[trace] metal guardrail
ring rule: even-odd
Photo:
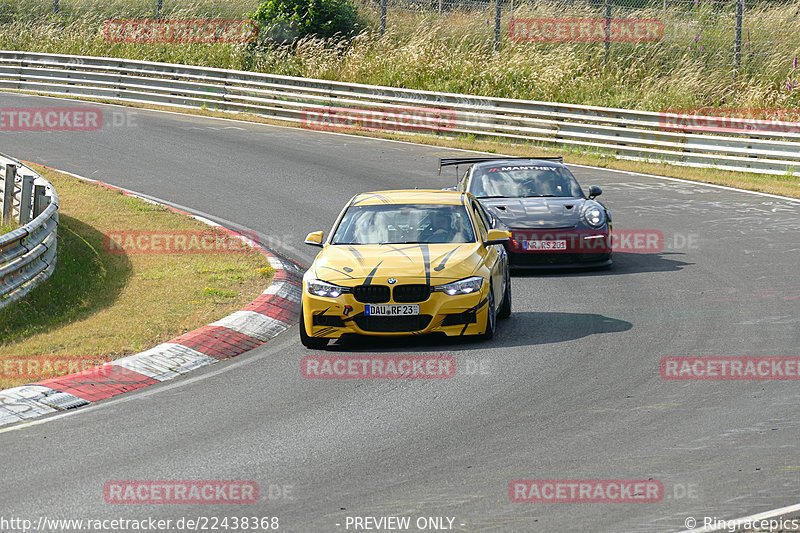
[[[55,268],[57,248],[58,209],[59,201],[55,189],[47,180],[25,165],[11,158],[0,156],[0,165],[4,171],[0,179],[0,186],[3,190],[3,213],[17,214],[21,227],[0,236],[0,308],[20,299],[38,284],[50,277]],[[7,219],[4,223],[12,222]]]
[[[434,132],[439,135],[467,135],[562,147],[580,151],[595,151],[620,158],[707,168],[791,176],[800,170],[800,128],[787,131],[749,130],[712,134],[688,132],[666,126],[664,113],[422,91],[183,65],[121,59],[47,54],[16,51],[0,51],[0,89],[11,89],[65,96],[89,97],[112,101],[146,103],[255,113],[293,122],[302,122],[309,112],[322,112],[332,107],[386,112],[406,110],[410,107],[447,111],[454,117],[449,126]],[[707,117],[710,122],[720,117]]]

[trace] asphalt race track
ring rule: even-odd
[[[733,518],[800,503],[800,392],[796,381],[678,381],[661,379],[658,362],[666,356],[797,356],[800,345],[800,205],[790,201],[712,187],[587,168],[573,168],[583,187],[600,185],[616,229],[658,229],[664,234],[661,253],[618,254],[610,271],[514,276],[514,311],[491,343],[430,339],[353,343],[333,350],[367,353],[450,355],[457,361],[456,377],[438,380],[308,380],[300,376],[300,359],[306,354],[294,327],[257,350],[177,379],[61,416],[0,433],[0,518],[169,518],[238,516],[279,517],[281,532],[344,532],[347,516],[451,517],[454,530],[476,532],[669,532],[683,530],[686,517]],[[329,229],[346,200],[356,192],[392,188],[445,187],[455,182],[452,168],[437,176],[437,160],[452,150],[348,136],[102,105],[107,120],[126,123],[93,132],[2,132],[1,153],[101,180],[195,210],[234,227],[253,229],[275,250],[308,265],[318,249],[301,244],[308,231]],[[117,505],[104,502],[103,485],[111,480],[252,480],[260,484],[260,500],[252,505]],[[651,479],[663,482],[664,498],[658,503],[511,503],[508,484],[517,479]],[[2,93],[0,108],[95,105]]]

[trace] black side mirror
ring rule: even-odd
[[[588,197],[589,199],[593,199],[598,196],[602,194],[602,189],[598,186],[593,185],[589,187],[588,193]]]

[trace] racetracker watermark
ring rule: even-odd
[[[330,356],[326,355],[320,356],[306,356],[301,359],[301,375],[308,379],[437,379],[452,378],[455,374],[455,359],[451,356]]]
[[[97,356],[83,356],[77,357],[73,356],[40,355],[36,356],[26,356],[0,360],[0,377],[7,379],[17,379],[36,380],[80,372],[107,363],[110,359]]]
[[[509,37],[516,42],[656,42],[662,39],[664,32],[664,23],[658,19],[616,19],[594,18],[534,18],[532,19],[511,19],[509,23]]]
[[[104,247],[107,252],[121,254],[178,254],[251,253],[254,249],[244,240],[220,230],[210,230],[166,230],[156,231],[140,230],[111,232],[104,235]]]
[[[10,108],[0,108],[0,131],[97,131],[103,127],[103,113],[100,108],[90,107],[14,107]]]
[[[512,238],[509,244],[514,252],[582,253],[608,253],[612,252],[621,253],[655,254],[664,250],[664,236],[661,231],[653,229],[624,229],[615,230],[610,233],[593,230],[516,230],[512,232]]]
[[[301,119],[302,126],[309,129],[326,130],[337,130],[350,129],[372,131],[429,132],[452,130],[455,126],[455,111],[447,109],[416,107],[398,107],[391,108],[374,108],[370,109],[333,107],[323,108],[307,108],[302,110]]]
[[[259,488],[257,483],[253,481],[231,481],[199,480],[181,481],[145,480],[143,481],[109,481],[104,486],[104,497],[106,502],[112,504],[249,504],[257,502],[259,498]]]
[[[660,371],[662,378],[670,380],[800,380],[800,357],[729,357],[665,357],[660,362]]]
[[[107,41],[118,43],[251,43],[257,39],[259,29],[256,21],[245,19],[184,19],[162,20],[141,19],[137,20],[110,20],[105,22],[102,27],[102,34]]]
[[[662,482],[655,480],[633,480],[613,479],[591,480],[515,480],[510,483],[508,491],[510,500],[515,503],[653,503],[660,502],[664,495],[664,488]]]
[[[683,109],[673,108],[665,110],[660,113],[660,124],[663,129],[673,131],[717,133],[748,133],[769,132],[792,133],[800,132],[800,112],[796,109],[752,108],[691,108]]]

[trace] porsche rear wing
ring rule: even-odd
[[[516,160],[539,160],[563,162],[563,156],[539,157],[504,157],[496,156],[494,157],[457,158],[441,158],[439,161],[439,173],[441,174],[442,167],[449,166],[467,164],[473,164],[482,162],[507,160],[511,161]]]

